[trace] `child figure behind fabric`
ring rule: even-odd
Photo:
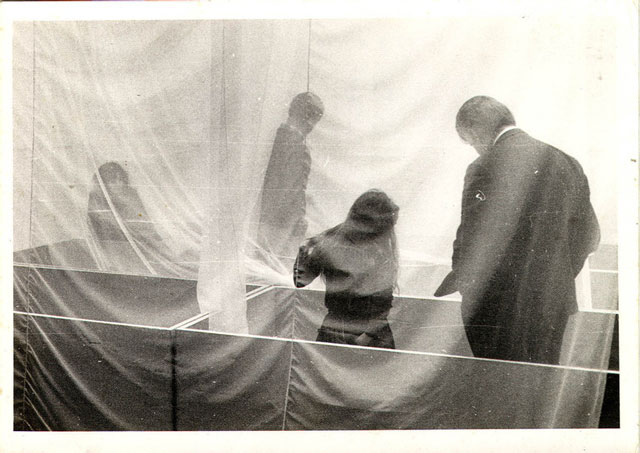
[[[397,282],[398,267],[397,246],[394,229],[399,209],[385,193],[375,188],[361,195],[354,203],[349,212],[346,221],[308,240],[300,247],[294,268],[294,282],[297,287],[305,287],[321,274],[326,284],[325,304],[329,311],[319,331],[317,341],[395,349],[395,343],[387,318],[392,305],[393,290]]]

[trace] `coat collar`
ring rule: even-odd
[[[519,130],[518,126],[512,125],[514,126],[509,126],[503,129],[495,138],[492,146],[495,146],[498,141],[506,135],[511,135],[510,133],[515,130]]]
[[[526,133],[518,127],[508,127],[499,133],[494,142],[488,149],[487,152],[480,156],[488,159],[489,157],[493,155],[496,150],[504,141],[506,139],[513,136]]]

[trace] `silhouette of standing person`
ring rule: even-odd
[[[288,118],[277,131],[263,184],[258,231],[258,243],[261,248],[280,257],[295,258],[298,244],[304,240],[307,226],[305,218],[306,208],[306,190],[311,164],[311,156],[305,139],[323,115],[324,107],[319,97],[309,91],[295,96],[290,104]]]
[[[88,207],[88,219],[89,229],[100,251],[103,263],[109,270],[122,272],[147,273],[156,273],[158,265],[150,263],[150,257],[163,251],[164,245],[148,215],[136,189],[129,184],[129,174],[118,162],[107,162],[99,167],[100,180],[96,173],[92,179],[92,186],[89,194]]]

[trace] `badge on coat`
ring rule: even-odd
[[[481,190],[477,190],[475,196],[475,198],[479,200],[480,201],[484,201],[486,200],[486,196]]]

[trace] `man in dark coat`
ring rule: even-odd
[[[478,96],[467,101],[457,113],[456,128],[461,139],[475,148],[480,155],[467,169],[464,184],[461,221],[453,247],[452,269],[434,295],[441,296],[457,291],[462,294],[462,316],[466,333],[474,356],[510,360],[557,364],[559,360],[563,336],[569,315],[577,311],[575,280],[589,254],[596,249],[600,238],[599,226],[591,203],[588,183],[580,165],[574,158],[551,146],[535,139],[516,127],[513,116],[507,107],[490,97]]]
[[[306,189],[310,170],[311,158],[305,139],[323,115],[324,107],[319,97],[311,92],[304,92],[295,96],[290,105],[287,121],[281,125],[277,131],[267,169],[264,178],[258,230],[258,244],[263,250],[281,257],[295,258],[300,244],[305,238],[307,225],[305,220],[306,204]]]

